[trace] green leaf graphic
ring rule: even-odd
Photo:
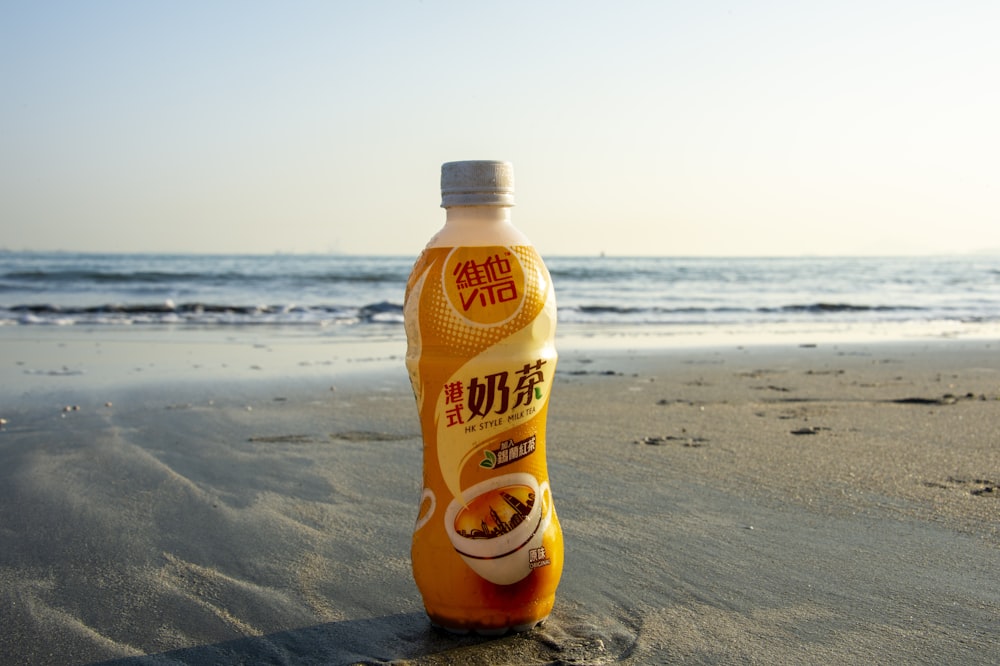
[[[540,388],[535,386],[534,390],[535,398],[537,399],[541,399],[542,397],[542,393]]]
[[[496,461],[496,456],[492,451],[486,450],[484,452],[484,460],[480,461],[480,466],[487,469],[491,469],[495,467]]]

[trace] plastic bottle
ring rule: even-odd
[[[442,205],[447,211],[445,225],[429,242],[415,264],[406,288],[404,314],[408,345],[406,362],[420,417],[423,439],[423,489],[414,531],[411,554],[414,577],[432,623],[454,632],[493,635],[530,629],[550,615],[563,566],[563,542],[547,474],[545,434],[547,412],[557,360],[554,344],[556,305],[549,273],[529,240],[512,225],[513,170],[509,162],[467,161],[444,163],[441,176]]]

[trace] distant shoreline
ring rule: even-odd
[[[889,253],[842,253],[826,254],[808,253],[767,255],[747,254],[618,254],[599,251],[591,254],[544,252],[543,258],[574,259],[645,259],[711,260],[728,259],[742,260],[851,259],[901,259],[924,258],[1000,258],[1000,248],[982,248],[963,251],[942,252],[924,251]],[[254,252],[218,250],[197,251],[189,250],[87,250],[11,248],[0,247],[0,254],[83,256],[193,257],[320,257],[416,259],[422,248],[418,247],[411,253],[384,253],[337,251],[287,251],[279,250]]]

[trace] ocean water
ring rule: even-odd
[[[942,330],[987,331],[1000,327],[1000,256],[886,258],[781,258],[545,257],[557,292],[560,326],[631,331],[703,329],[879,325],[937,327]],[[216,327],[243,326],[313,327],[327,334],[365,335],[369,331],[402,336],[402,303],[405,283],[415,257],[378,257],[331,255],[182,255],[35,253],[1,252],[0,257],[0,326]]]

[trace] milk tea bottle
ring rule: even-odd
[[[423,442],[423,488],[412,541],[412,570],[431,622],[452,631],[491,634],[530,629],[550,614],[563,566],[563,542],[547,474],[545,426],[557,359],[554,343],[556,308],[550,276],[533,246],[510,222],[513,199],[513,171],[510,163],[491,161],[463,161],[443,164],[441,176],[442,202],[447,220],[417,260],[405,290],[404,313],[408,345],[406,361],[421,423]]]

